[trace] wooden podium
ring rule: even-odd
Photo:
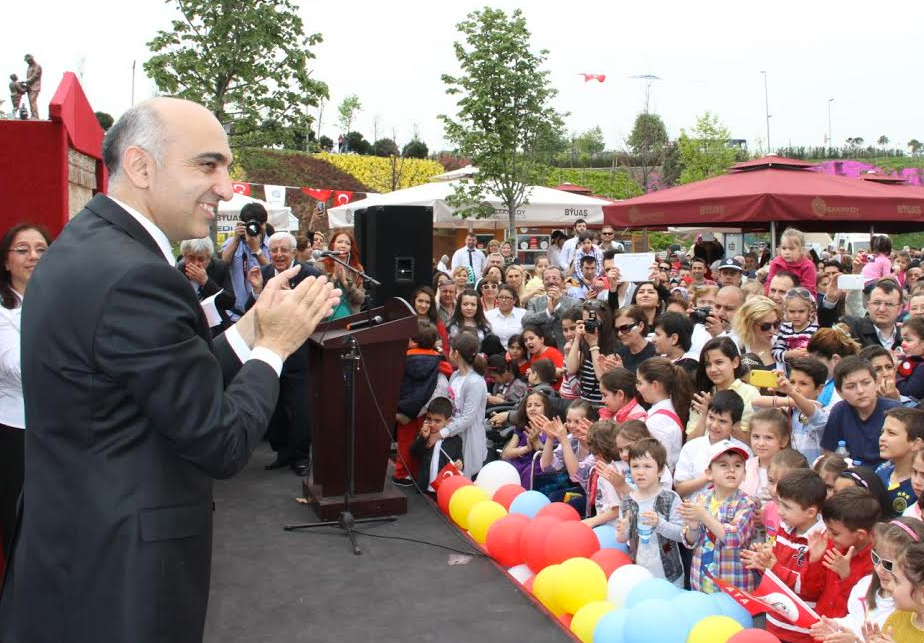
[[[387,463],[409,337],[416,335],[418,325],[416,313],[404,299],[393,298],[379,308],[324,324],[310,337],[310,385],[312,424],[312,475],[304,484],[304,491],[321,521],[336,520],[342,510],[346,478],[346,402],[342,355],[348,348],[348,337],[354,335],[359,345],[362,359],[355,377],[355,410],[354,487],[350,495],[350,510],[356,518],[403,514],[407,512],[407,497],[386,482]],[[346,326],[380,315],[382,323],[349,331]]]

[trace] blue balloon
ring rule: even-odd
[[[651,599],[637,604],[630,609],[626,610],[628,613],[623,631],[623,643],[686,642],[688,631],[685,624],[678,619],[672,618],[671,603],[662,599]]]
[[[525,515],[531,519],[545,506],[550,504],[550,500],[543,494],[534,490],[529,490],[517,496],[510,505],[509,514],[520,514]]]
[[[605,549],[614,548],[619,549],[621,545],[625,545],[625,543],[619,543],[616,538],[616,533],[615,528],[607,524],[596,526],[593,530],[597,536],[601,549]]]
[[[671,617],[676,618],[684,623],[688,633],[696,623],[704,618],[715,615],[722,615],[718,603],[709,595],[696,591],[681,591],[671,600]]]
[[[662,578],[649,578],[640,582],[630,590],[624,602],[624,607],[631,608],[647,600],[658,599],[669,601],[675,598],[676,594],[682,591],[668,581]]]
[[[624,634],[624,627],[628,612],[624,608],[619,608],[605,614],[598,622],[593,634],[593,643],[625,643]]]
[[[711,599],[717,604],[721,614],[729,617],[741,624],[743,628],[748,629],[753,628],[753,616],[743,607],[727,594],[721,592],[717,592],[711,595]]]

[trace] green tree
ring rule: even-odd
[[[110,114],[100,111],[94,112],[94,113],[100,125],[104,131],[108,131],[109,127],[110,129],[114,123],[114,118]]]
[[[698,119],[696,127],[688,134],[685,130],[681,130],[681,135],[678,140],[680,173],[679,182],[683,184],[700,180],[722,174],[735,162],[736,151],[727,144],[730,138],[728,130],[719,122],[718,117],[708,111]]]
[[[883,135],[878,138],[877,143],[881,148],[885,148],[889,143],[890,141],[888,137],[884,135]]]
[[[650,180],[655,169],[664,164],[669,140],[665,126],[660,116],[646,111],[638,114],[631,133],[627,142],[629,149],[633,156],[633,166],[637,180],[646,193],[651,188]]]
[[[416,138],[405,145],[402,151],[402,157],[409,158],[426,159],[429,154],[428,146],[422,141]]]
[[[912,138],[907,144],[907,148],[908,146],[912,157],[918,156],[919,153],[922,148],[922,143],[915,138]]]
[[[322,150],[329,152],[333,150],[334,145],[334,141],[329,137],[323,134],[318,140],[319,146]]]
[[[381,138],[383,139],[376,140],[373,145],[373,152],[376,156],[385,157],[397,156],[399,153],[398,147],[394,140],[387,138]]]
[[[601,129],[598,125],[592,128],[576,135],[573,140],[575,152],[582,158],[591,158],[605,150],[605,140]]]
[[[308,63],[314,56],[310,48],[323,40],[319,33],[306,35],[295,5],[291,0],[242,0],[238,2],[203,0],[167,0],[176,3],[182,17],[172,21],[170,30],[158,32],[147,45],[154,55],[143,65],[145,71],[154,81],[160,92],[196,101],[206,106],[229,130],[232,146],[264,144],[266,137],[261,127],[266,121],[301,131],[304,141],[314,118],[308,114],[328,92],[326,84],[311,78]],[[278,129],[273,135],[278,140]]]
[[[351,94],[345,98],[338,107],[338,119],[343,132],[350,132],[350,128],[353,120],[358,112],[362,110],[361,104],[357,95]]]
[[[519,9],[509,16],[503,11],[487,7],[471,13],[457,27],[465,42],[454,42],[454,49],[461,71],[460,76],[442,75],[447,93],[459,97],[456,118],[439,115],[444,123],[446,138],[456,146],[460,155],[469,157],[480,170],[471,182],[461,183],[451,200],[463,216],[487,216],[493,213],[491,209],[480,206],[488,189],[500,197],[508,211],[508,237],[513,239],[515,232],[515,214],[518,207],[527,202],[529,186],[540,182],[545,172],[540,160],[554,141],[561,139],[562,117],[549,103],[558,93],[551,85],[548,71],[541,69],[548,53],[545,49],[533,54],[525,18]]]
[[[373,152],[372,144],[365,139],[361,133],[354,131],[348,132],[345,137],[347,145],[347,151],[361,155],[371,155]]]

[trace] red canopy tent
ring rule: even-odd
[[[775,232],[775,224],[792,222],[804,231],[833,232],[860,231],[905,232],[924,228],[924,189],[906,185],[890,185],[814,172],[809,163],[771,155],[734,166],[728,174],[652,193],[604,206],[604,222],[619,228],[652,228],[668,226],[707,226],[768,227]]]

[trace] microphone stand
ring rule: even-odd
[[[367,281],[375,287],[380,287],[382,284],[363,271],[355,268],[332,254],[325,255],[333,260],[333,261],[349,270],[360,277],[365,281]],[[369,326],[373,325],[372,324],[371,308],[367,308]]]

